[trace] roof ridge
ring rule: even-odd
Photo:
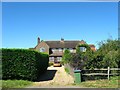
[[[79,40],[63,40],[66,41],[81,41]],[[50,43],[50,41],[62,41],[60,40],[49,40]],[[44,42],[49,42],[47,41]]]

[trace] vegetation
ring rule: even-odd
[[[108,40],[100,42],[99,45],[99,49],[95,52],[90,49],[89,45],[85,44],[78,45],[76,50],[76,54],[72,54],[67,50],[65,53],[64,51],[64,55],[63,59],[65,63],[67,63],[71,64],[74,68],[81,69],[87,69],[102,68],[108,68],[106,67],[116,68],[118,67],[118,63],[120,63],[120,58],[119,60],[120,56],[120,49],[119,47],[120,41],[116,40],[112,40],[108,39]],[[86,51],[84,52],[80,51],[80,47],[85,47],[86,49]]]
[[[65,68],[65,70],[69,75],[70,73],[70,72],[68,68]]]
[[[7,79],[21,79],[25,80],[23,79],[28,80],[37,80],[37,78],[47,70],[49,59],[47,54],[43,54],[36,51],[34,51],[23,49],[2,49],[2,79],[6,80]]]
[[[118,88],[119,83],[118,80],[120,80],[120,75],[118,79],[118,76],[114,77],[111,77],[110,80],[105,79],[101,80],[97,80],[89,81],[82,82],[79,84],[81,87],[92,88],[92,87],[95,88]]]
[[[69,61],[71,61],[72,56],[69,50],[67,48],[64,52],[64,54],[62,60],[64,63],[69,63]]]
[[[32,83],[32,82],[24,80],[2,80],[2,88],[23,88],[31,85]]]
[[[49,66],[53,66],[54,63],[53,62],[49,62]]]
[[[120,56],[119,50],[120,51],[119,45],[120,41],[116,40],[111,40],[109,39],[107,40],[103,42],[104,41],[100,42],[99,46],[100,45],[99,49],[94,53],[92,58],[88,60],[88,62],[86,64],[86,68],[108,68],[106,67],[117,68],[118,67],[118,63],[120,63],[120,58],[119,60]]]

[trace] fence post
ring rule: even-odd
[[[110,68],[109,66],[108,69],[108,80],[109,80]]]

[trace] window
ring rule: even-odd
[[[41,47],[40,50],[40,52],[45,52],[45,48],[43,47]]]
[[[86,48],[84,47],[80,47],[80,51],[85,52],[86,50]]]
[[[62,48],[59,48],[59,52],[62,52]]]
[[[61,61],[62,59],[62,57],[57,57],[57,61]]]
[[[54,57],[49,57],[49,61],[53,62],[54,61]]]
[[[71,48],[69,48],[70,52],[73,52],[73,49]]]
[[[64,52],[67,48],[64,48],[63,51]]]
[[[56,51],[54,50],[56,49],[52,49],[52,52]]]

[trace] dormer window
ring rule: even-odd
[[[84,47],[80,47],[80,51],[85,52],[86,52],[86,48]]]
[[[45,48],[43,47],[41,47],[40,50],[40,52],[45,52]]]

